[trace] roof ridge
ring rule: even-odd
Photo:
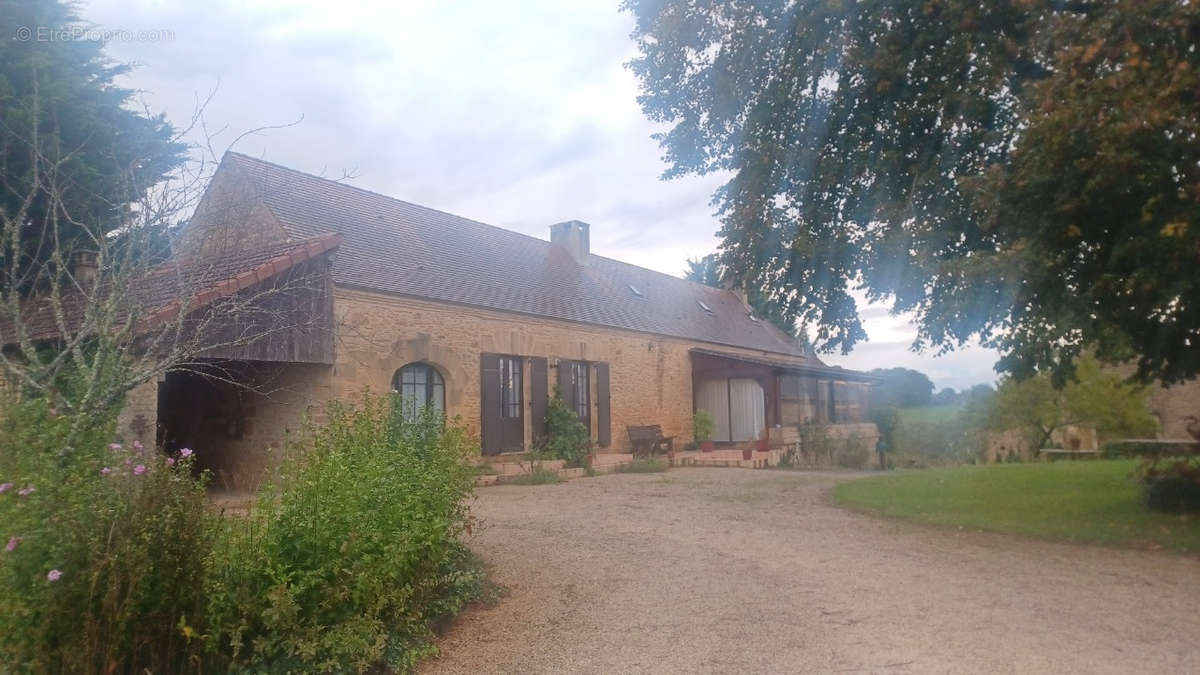
[[[269,165],[287,172],[322,181],[342,187],[347,187],[357,191],[424,210],[442,214],[511,235],[523,237],[550,246],[552,242],[537,236],[495,225],[440,209],[412,202],[369,189],[292,168],[274,162],[227,149],[226,154],[261,164]],[[683,277],[674,275],[588,251],[591,256],[627,267],[662,276],[675,281],[690,284],[704,288],[708,292],[715,291],[721,293],[729,292],[728,289],[715,287]]]

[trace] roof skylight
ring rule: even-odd
[[[629,283],[628,287],[635,296],[639,298],[645,298],[644,293],[637,287]]]

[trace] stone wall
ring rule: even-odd
[[[445,379],[447,415],[460,417],[468,428],[478,433],[480,414],[480,354],[487,353],[545,357],[553,364],[556,359],[607,362],[610,366],[612,451],[629,452],[627,425],[658,424],[681,445],[692,438],[692,386],[690,348],[715,346],[678,339],[432,302],[340,288],[335,292],[335,310],[339,336],[331,386],[333,396],[353,397],[367,387],[376,392],[389,391],[394,372],[410,362],[425,362],[434,365]],[[720,346],[722,351],[749,356],[769,356],[764,352]],[[527,364],[525,381],[526,425],[529,439],[529,381]],[[550,370],[551,387],[557,378],[553,366]],[[596,402],[593,394],[593,420]]]
[[[156,441],[157,427],[158,383],[151,381],[142,384],[127,393],[124,407],[118,417],[116,431],[117,441],[128,444],[136,440],[148,447],[153,447]]]
[[[1152,386],[1148,406],[1160,423],[1159,438],[1168,439],[1189,439],[1193,438],[1187,429],[1189,416],[1200,418],[1200,379],[1187,382],[1168,387]]]

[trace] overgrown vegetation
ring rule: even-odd
[[[474,473],[468,459],[472,449],[463,428],[452,422],[443,429],[440,415],[429,410],[416,421],[405,421],[401,406],[366,394],[359,406],[331,403],[324,426],[314,429],[312,443],[286,462],[275,487],[265,492],[249,518],[227,523],[226,537],[210,558],[208,638],[210,650],[230,665],[257,670],[365,670],[379,663],[404,671],[430,652],[430,622],[461,607],[481,585],[480,572],[461,568],[468,557],[459,539],[472,525],[465,500],[472,492]]]
[[[293,447],[278,475],[246,518],[224,517],[207,509],[203,477],[192,476],[189,449],[169,457],[149,448],[110,446],[111,422],[86,426],[84,431],[37,399],[6,408],[0,431],[0,532],[7,544],[0,563],[0,661],[20,672],[184,672],[188,671],[361,672],[380,666],[405,672],[431,651],[431,625],[482,595],[486,583],[478,562],[461,543],[472,524],[467,507],[475,473],[467,458],[475,449],[462,427],[431,413],[414,422],[405,421],[389,399],[365,396],[359,405],[332,404],[325,425],[311,429],[311,442]]]
[[[694,411],[693,422],[693,436],[696,442],[703,442],[711,440],[713,434],[715,429],[715,420],[712,414],[708,411],[701,409]]]
[[[214,539],[213,517],[205,508],[204,477],[192,476],[190,450],[169,458],[150,448],[110,444],[113,424],[103,419],[81,427],[69,416],[56,414],[44,400],[0,400],[5,409],[0,417],[0,535],[5,547],[0,553],[0,657],[4,671],[19,672],[180,672],[195,666],[202,644],[198,630],[205,612],[205,559]]]
[[[566,403],[556,386],[554,395],[547,404],[546,417],[546,438],[539,454],[545,457],[564,460],[567,467],[587,468],[590,462],[591,440],[587,427],[579,420],[574,410]]]
[[[910,472],[894,473],[847,482],[834,488],[834,498],[839,504],[884,515],[949,527],[1002,532],[1072,541],[1141,547],[1161,547],[1181,551],[1200,552],[1200,521],[1193,516],[1160,513],[1144,508],[1134,460],[1092,461],[952,467]]]

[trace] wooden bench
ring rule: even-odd
[[[648,426],[628,426],[627,429],[635,457],[641,457],[650,456],[665,448],[666,452],[673,452],[673,437],[664,437],[660,425],[650,425]]]

